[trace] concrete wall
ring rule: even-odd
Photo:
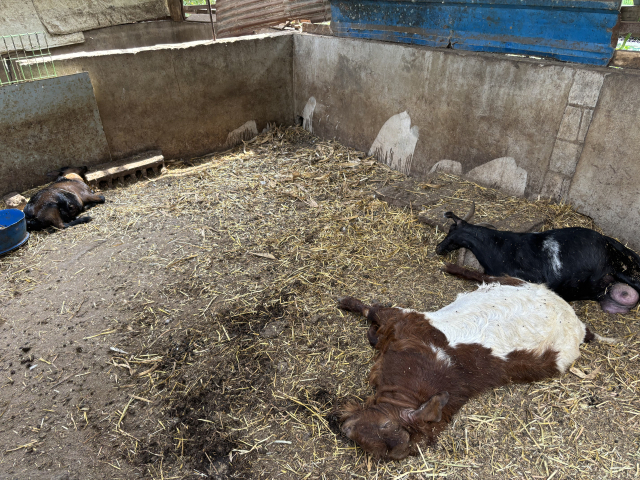
[[[110,155],[88,74],[82,73],[77,75],[41,80],[23,84],[0,87],[0,195],[9,191],[22,191],[47,182],[46,172],[71,164],[92,165],[109,161]]]
[[[182,22],[176,22],[169,20],[159,20],[146,22],[113,26],[91,30],[84,32],[84,43],[60,47],[51,50],[53,55],[60,55],[81,52],[92,52],[104,50],[135,48],[165,44],[172,44],[208,40],[212,38],[212,33],[210,24]]]
[[[53,57],[60,76],[86,71],[91,78],[110,151],[115,159],[146,150],[161,149],[166,158],[191,157],[224,148],[230,133],[241,127],[261,130],[269,122],[291,124],[294,118],[292,93],[293,43],[292,34],[247,37],[241,39],[100,52],[72,54]],[[237,131],[231,136],[242,137],[242,132]],[[246,124],[255,121],[255,126]]]
[[[416,176],[426,175],[434,167],[460,173],[482,184],[499,187],[510,193],[534,198],[538,195],[571,202],[610,232],[640,250],[640,165],[636,160],[640,145],[640,136],[635,131],[640,119],[640,100],[631,93],[640,89],[640,76],[624,71],[498,55],[474,53],[379,42],[302,34],[295,36],[294,65],[295,110],[306,126],[322,137],[330,137],[373,154],[394,168]]]
[[[606,75],[576,170],[570,183],[568,200],[580,210],[593,218],[605,229],[628,241],[636,250],[640,250],[640,136],[638,129],[640,122],[640,98],[636,93],[640,88],[640,77],[636,75],[626,75],[615,72]]]
[[[38,89],[39,83],[0,88],[5,104],[0,103],[0,154],[4,162],[0,174],[0,194],[5,188],[7,176],[29,177],[24,186],[40,182],[44,172],[65,163],[92,163],[111,154],[115,159],[151,149],[161,149],[167,158],[192,157],[225,148],[262,130],[268,122],[290,125],[298,115],[305,127],[322,137],[333,138],[373,154],[396,169],[415,176],[425,175],[435,167],[462,174],[480,183],[532,198],[539,195],[571,202],[613,234],[640,250],[640,164],[636,160],[640,140],[634,129],[640,122],[640,100],[631,93],[640,89],[640,75],[624,71],[497,55],[456,52],[449,50],[303,34],[274,34],[219,41],[73,54],[54,57],[59,75],[87,72],[82,76],[56,78],[58,94]],[[31,95],[36,101],[25,109],[18,103]],[[96,100],[92,99],[87,74],[91,79]],[[79,78],[85,78],[80,86],[69,83]],[[21,182],[12,182],[10,189],[20,189]]]

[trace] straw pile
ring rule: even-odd
[[[129,238],[164,231],[165,242],[176,240],[170,254],[154,249],[140,253],[138,267],[153,279],[156,271],[166,272],[163,282],[131,301],[129,309],[120,311],[136,334],[109,357],[110,369],[129,378],[130,399],[110,415],[108,432],[120,442],[119,456],[151,478],[416,478],[630,478],[640,473],[637,392],[640,379],[637,310],[625,316],[603,314],[593,301],[573,304],[581,319],[602,335],[624,337],[624,343],[614,346],[590,344],[568,374],[557,380],[500,388],[468,403],[433,448],[422,448],[422,456],[387,464],[372,459],[339,433],[333,410],[349,397],[364,399],[372,393],[366,382],[373,354],[366,339],[367,323],[336,309],[336,298],[346,295],[423,310],[435,310],[453,301],[457,294],[476,287],[439,272],[444,260],[433,252],[445,233],[417,222],[416,211],[392,207],[376,198],[376,190],[406,178],[362,154],[332,141],[319,140],[300,128],[272,130],[228,152],[173,165],[166,176],[108,192],[108,204],[94,209],[94,223],[54,235],[35,235],[30,248],[33,255],[44,255],[54,242],[83,243],[96,236]],[[438,201],[463,213],[471,201],[476,201],[476,221],[518,215],[525,219],[543,215],[546,228],[573,226],[595,227],[590,219],[576,213],[568,206],[514,198],[449,175],[439,174],[419,186],[426,192],[446,186],[456,193]],[[170,237],[179,229],[185,236]]]

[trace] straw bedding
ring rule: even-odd
[[[340,435],[334,409],[347,399],[370,396],[367,379],[372,357],[363,320],[337,310],[336,299],[344,295],[423,310],[438,309],[476,286],[440,273],[444,259],[433,252],[445,232],[418,222],[416,208],[390,206],[378,198],[380,189],[407,178],[363,154],[331,141],[319,140],[300,128],[274,129],[230,151],[168,166],[168,174],[106,192],[107,203],[92,210],[93,223],[53,234],[35,233],[27,249],[0,260],[0,316],[8,314],[17,288],[24,300],[33,285],[52,281],[36,273],[54,261],[75,262],[70,252],[99,240],[126,250],[96,250],[114,270],[105,288],[113,290],[113,304],[103,303],[104,323],[95,326],[99,335],[89,341],[106,367],[100,378],[115,391],[115,403],[105,416],[85,417],[99,434],[88,445],[105,446],[107,471],[89,470],[95,478],[239,478],[534,478],[632,478],[640,472],[637,393],[640,380],[637,309],[627,315],[605,315],[594,301],[573,303],[579,317],[599,334],[624,338],[619,345],[585,344],[571,373],[550,381],[499,388],[467,403],[434,448],[421,448],[422,455],[400,462],[378,463]],[[543,217],[546,229],[573,226],[598,227],[568,206],[511,197],[446,174],[438,174],[418,184],[416,192],[460,213],[476,202],[476,220]],[[68,305],[71,313],[85,309],[79,297]],[[3,454],[13,460],[27,454],[23,449]],[[119,383],[105,381],[106,372],[120,377]]]

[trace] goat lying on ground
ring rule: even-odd
[[[399,308],[386,308],[378,305],[368,306],[353,297],[346,297],[340,301],[339,308],[365,315],[372,323],[367,336],[378,352],[370,374],[370,383],[377,393],[368,399],[364,407],[355,403],[345,406],[341,412],[342,432],[376,457],[397,460],[416,453],[416,446],[422,439],[432,444],[462,406],[471,398],[489,389],[513,382],[533,382],[563,373],[579,355],[579,344],[595,338],[602,341],[614,341],[592,334],[576,316],[571,306],[543,285],[527,283],[510,277],[494,278],[485,275],[486,279],[504,283],[483,285],[474,293],[459,294],[455,302],[435,312],[420,312]]]
[[[567,301],[582,300],[597,300],[606,313],[626,313],[638,303],[640,288],[640,256],[614,239],[585,228],[570,228],[551,230],[539,233],[518,233],[496,230],[468,223],[448,211],[445,216],[454,220],[446,237],[436,248],[436,253],[442,255],[460,248],[467,248],[473,253],[488,275],[500,276],[505,275],[516,277],[532,283],[543,283]]]
[[[57,177],[56,181],[38,192],[30,199],[24,209],[28,230],[41,230],[52,226],[61,229],[91,221],[91,216],[75,218],[81,213],[96,204],[105,202],[105,197],[94,193],[86,184],[84,176],[88,169],[87,167],[65,167],[54,173]]]

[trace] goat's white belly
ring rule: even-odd
[[[525,349],[541,354],[550,349],[558,352],[557,367],[563,373],[579,355],[579,346],[583,341],[586,331],[585,325],[578,319],[570,305],[543,285],[527,284],[517,287],[491,284],[481,286],[477,291],[458,295],[456,301],[436,312],[423,312],[431,324],[445,334],[451,346],[476,343],[492,349],[493,354],[504,359],[512,350]]]

